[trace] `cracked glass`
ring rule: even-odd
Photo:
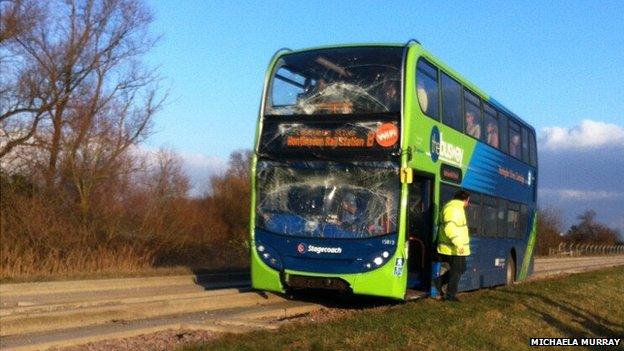
[[[279,234],[303,237],[351,238],[367,238],[396,232],[400,190],[399,169],[397,165],[391,162],[360,162],[346,163],[324,162],[290,162],[260,161],[257,166],[258,178],[257,188],[258,196],[256,212],[257,226],[265,230]]]
[[[400,112],[401,72],[403,48],[373,47],[362,47],[358,48],[340,48],[315,50],[285,55],[277,63],[272,77],[265,108],[265,115],[309,115],[332,114],[358,114],[388,112]]]

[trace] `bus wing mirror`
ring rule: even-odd
[[[400,171],[400,175],[401,183],[411,184],[413,181],[413,172],[412,168],[408,167],[402,167]]]

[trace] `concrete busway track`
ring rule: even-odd
[[[537,279],[564,273],[576,273],[596,269],[621,265],[624,265],[624,255],[612,256],[598,256],[576,257],[548,257],[535,259],[534,268],[534,272],[531,278],[533,279]]]
[[[13,284],[0,284],[0,349],[34,350],[68,346],[116,338],[123,338],[170,329],[200,329],[221,332],[241,332],[261,328],[271,329],[279,326],[281,320],[320,309],[321,305],[314,303],[287,300],[283,296],[254,292],[249,289],[249,273],[240,271],[223,274],[158,277]],[[536,258],[533,279],[564,273],[576,272],[624,264],[624,256],[605,256],[599,257],[549,258]]]

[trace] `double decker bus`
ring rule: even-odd
[[[252,194],[250,219],[252,288],[278,292],[309,288],[330,289],[397,299],[406,299],[436,294],[431,278],[437,273],[436,244],[441,208],[460,187],[471,193],[471,202],[467,211],[472,253],[467,259],[467,270],[460,280],[459,291],[466,291],[525,279],[532,270],[532,255],[536,232],[537,154],[534,129],[491,97],[470,83],[427,51],[415,40],[403,45],[347,45],[295,51],[279,50],[271,60],[265,80],[252,165]]]

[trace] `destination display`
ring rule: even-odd
[[[286,122],[265,124],[262,131],[261,150],[266,153],[289,154],[299,154],[307,149],[317,152],[321,151],[330,155],[343,154],[347,155],[362,154],[373,155],[377,153],[389,154],[399,149],[400,135],[398,123],[393,121],[364,121],[362,122],[344,122],[340,123],[330,122],[316,122],[296,123]]]
[[[462,170],[459,168],[451,166],[446,164],[442,164],[441,166],[441,170],[440,172],[442,180],[458,184],[461,184],[462,178]]]

